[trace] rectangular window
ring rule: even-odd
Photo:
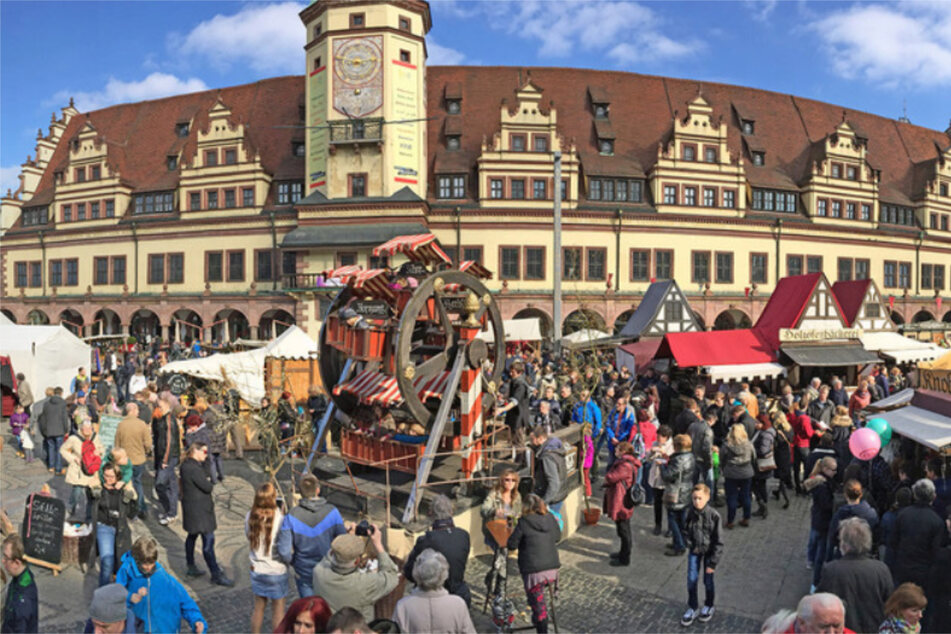
[[[26,262],[16,262],[16,276],[14,279],[13,285],[19,288],[26,288],[27,283],[26,270]],[[50,286],[60,286],[57,284],[53,284],[52,276],[51,274]],[[52,272],[53,262],[50,262],[50,270]]]
[[[938,229],[938,214],[934,213],[930,213],[929,226],[930,229]]]
[[[842,212],[842,205],[841,201],[835,200],[832,203],[832,218],[841,218]]]
[[[848,202],[846,205],[846,219],[856,219],[856,204],[852,202]]]
[[[337,252],[336,257],[337,263],[337,267],[356,265],[357,263],[357,252],[348,251],[346,252]]]
[[[512,179],[510,184],[511,190],[511,198],[514,199],[520,200],[525,198],[525,179]]]
[[[189,197],[189,209],[193,211],[201,209],[201,192],[190,192]]]
[[[669,298],[664,302],[665,310],[665,320],[676,322],[683,320],[683,304],[675,298]]]
[[[272,281],[274,278],[273,264],[274,260],[274,252],[269,249],[255,251],[255,281]],[[371,264],[371,268],[380,268]]]
[[[168,268],[167,275],[167,282],[170,284],[179,284],[184,282],[184,253],[172,253],[167,255],[167,264]]]
[[[293,251],[282,251],[281,255],[282,257],[282,267],[281,271],[283,275],[294,275],[297,271],[297,252]]]
[[[792,213],[797,212],[797,195],[792,193],[786,193],[786,211]]]
[[[697,187],[685,187],[683,191],[684,191],[684,204],[688,206],[697,206]]]
[[[524,152],[526,149],[526,140],[525,135],[521,134],[514,134],[510,136],[511,144],[510,151],[517,152]]]
[[[768,255],[764,253],[752,253],[750,262],[751,264],[751,276],[750,283],[765,284],[768,282]]]
[[[504,280],[517,280],[520,276],[520,247],[500,247],[500,278]]]
[[[561,180],[561,200],[568,200],[568,180]]]
[[[628,197],[628,186],[627,181],[622,180],[618,180],[615,184],[615,200],[620,201],[627,201]]]
[[[401,49],[399,52],[399,61],[407,64],[411,63],[411,56],[409,51]]]
[[[602,196],[601,189],[601,183],[603,182],[599,179],[591,179],[589,182],[589,200],[601,200]]]
[[[452,177],[452,197],[458,199],[465,198],[465,177],[461,175],[457,175]]]
[[[733,283],[733,264],[734,258],[732,252],[718,252],[716,255],[716,283]]]
[[[857,259],[854,261],[855,279],[858,280],[870,279],[870,260],[866,259]]]
[[[382,269],[389,268],[389,256],[377,256],[369,255],[369,269]]]
[[[770,211],[774,211],[774,206],[775,192],[771,191],[763,191],[763,210]]]
[[[72,210],[71,205],[62,205],[62,214],[63,222],[72,222]]]
[[[115,203],[113,199],[105,200],[105,218],[113,218],[115,215]]]
[[[63,264],[62,260],[52,260],[50,263],[50,271],[49,282],[51,287],[58,287],[62,286],[63,278]]]
[[[640,181],[629,181],[629,198],[631,202],[642,202],[643,196],[643,183]]]
[[[803,257],[799,255],[787,255],[787,276],[797,276],[803,274]]]
[[[112,284],[123,285],[126,283],[126,256],[115,256],[111,258],[112,278]]]
[[[166,157],[166,166],[168,171],[174,171],[177,169],[178,161],[178,157],[174,155],[170,155]]]
[[[673,279],[673,251],[669,250],[654,250],[654,256],[655,264],[654,266],[655,278],[659,280]]]
[[[242,205],[245,207],[254,207],[254,188],[242,188]]]
[[[101,180],[101,166],[97,165],[91,166],[91,180]]]
[[[819,273],[823,272],[823,256],[807,256],[807,273],[811,274],[815,273]]]
[[[692,162],[696,160],[696,146],[692,145],[684,144],[682,148],[683,160]]]
[[[578,247],[564,247],[562,252],[563,268],[562,276],[565,281],[578,281],[582,279],[583,269],[582,248]]]
[[[826,217],[828,214],[827,208],[828,202],[824,199],[819,199],[817,202],[816,216],[821,217]]]
[[[866,203],[861,204],[861,220],[867,221],[871,219],[871,205]]]
[[[708,207],[714,207],[716,203],[716,196],[717,190],[714,188],[706,188],[706,186],[703,190],[703,206]]]
[[[206,282],[221,282],[223,279],[223,253],[220,251],[210,251],[206,253]]]
[[[148,257],[148,284],[163,284],[165,280],[165,258],[164,254],[150,254]]]
[[[709,146],[706,146],[704,150],[704,156],[705,162],[710,163],[717,163],[717,148]]]
[[[545,280],[545,247],[524,247],[525,269],[524,279],[528,280]]]
[[[189,122],[180,122],[176,123],[175,130],[177,137],[187,137],[189,134]]]
[[[934,265],[933,276],[933,288],[936,290],[944,290],[945,286],[945,265]]]
[[[533,182],[533,199],[538,200],[543,200],[547,199],[547,181],[543,180],[535,179]]]
[[[898,269],[898,283],[900,288],[906,289],[911,287],[911,263],[907,262],[900,262]]]
[[[65,259],[66,277],[65,286],[78,286],[78,259]]]
[[[233,165],[237,163],[237,149],[226,149],[224,153],[225,157],[225,165]],[[298,154],[299,157],[303,154]]]
[[[483,247],[479,246],[463,246],[462,250],[463,254],[462,261],[473,261],[481,264],[483,261]]]
[[[245,253],[242,249],[235,251],[227,251],[228,263],[227,280],[230,282],[237,282],[244,281],[245,277],[244,266],[244,259]]]
[[[691,281],[694,283],[708,283],[710,280],[710,252],[699,252],[695,251],[692,255],[692,272]]]
[[[504,195],[503,184],[503,179],[490,179],[490,198],[495,199],[502,199]]]
[[[349,13],[350,28],[363,28],[365,25],[365,13]]]
[[[94,257],[94,268],[93,283],[97,285],[105,285],[109,283],[109,266],[108,257]]]
[[[846,178],[849,180],[857,180],[857,171],[856,167],[852,166],[846,166]]]
[[[439,176],[437,179],[437,198],[446,199],[451,198],[451,177],[447,176]]]
[[[606,201],[613,201],[615,198],[615,194],[614,181],[609,179],[602,180],[602,199]]]
[[[941,230],[946,231],[948,231],[949,227],[949,218],[946,214],[941,217],[940,226],[941,224]]]
[[[86,171],[85,167],[80,167],[75,169],[75,181],[80,183],[86,181]]]
[[[604,281],[606,278],[606,262],[607,252],[605,248],[595,247],[590,247],[586,249],[586,279],[590,281]]]
[[[218,166],[218,150],[207,150],[205,153],[205,166]]]
[[[218,209],[218,191],[208,191],[207,194],[207,209]]]
[[[724,190],[723,193],[723,204],[724,208],[733,209],[736,207],[735,197],[737,192],[730,190]]]
[[[631,281],[648,281],[650,276],[650,251],[644,250],[631,250]]]
[[[98,219],[100,216],[100,202],[90,202],[90,219]]]
[[[852,280],[853,274],[853,258],[843,258],[839,257],[837,261],[837,281],[848,281]]]
[[[841,178],[842,168],[841,164],[837,163],[831,163],[831,174],[832,178]]]
[[[350,174],[351,188],[351,197],[366,197],[366,174]]]
[[[296,181],[291,183],[291,202],[296,202],[300,200],[303,196],[303,181]],[[365,174],[364,176],[364,184],[365,182]],[[365,190],[365,184],[364,187]]]
[[[883,285],[887,288],[895,288],[897,285],[897,263],[894,261],[885,261],[883,271]]]
[[[881,316],[881,305],[878,303],[867,302],[865,306],[866,310],[866,317],[871,318],[877,318]]]
[[[923,289],[931,289],[933,282],[932,277],[933,269],[933,265],[929,264],[921,264],[920,283],[920,287]]]
[[[404,17],[400,16],[398,22],[399,30],[409,32],[411,29],[411,23],[409,18]]]
[[[230,209],[236,207],[236,197],[234,189],[228,189],[224,191],[225,208]]]
[[[533,135],[533,148],[535,152],[548,152],[548,137],[545,135]]]
[[[86,219],[86,203],[76,203],[76,218],[78,221]]]
[[[281,182],[277,184],[277,204],[289,204],[290,200],[290,183],[286,182]]]
[[[677,204],[677,187],[672,185],[665,185],[663,189],[663,198],[664,204],[669,204],[673,205]]]
[[[42,262],[29,262],[30,278],[30,286],[36,288],[42,287]]]

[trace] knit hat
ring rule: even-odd
[[[340,563],[354,562],[357,559],[364,553],[366,545],[364,539],[358,536],[350,534],[344,534],[336,537],[331,543],[331,547],[336,559]]]
[[[127,613],[126,609],[127,589],[120,584],[113,583],[95,589],[89,611],[91,619],[103,623],[109,624],[125,621]]]

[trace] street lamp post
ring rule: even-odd
[[[554,350],[556,356],[560,356],[561,350],[562,328],[562,308],[561,285],[562,278],[561,261],[561,164],[562,156],[560,151],[554,151],[554,225],[553,248],[553,271],[554,275],[553,292],[553,310]]]

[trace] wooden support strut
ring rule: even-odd
[[[466,356],[463,349],[458,349],[453,367],[447,381],[442,400],[436,417],[429,431],[430,435],[423,455],[420,460],[417,474],[402,519],[404,526],[416,517],[421,496],[421,488],[426,486],[439,445],[446,424],[452,407],[453,397],[459,387],[461,375],[466,363]]]
[[[315,433],[315,438],[305,468],[305,473],[311,473],[311,469],[314,457],[329,427],[329,423],[332,419],[336,408],[333,399],[328,399],[329,403],[318,425],[318,428]],[[354,359],[348,358],[345,364],[338,380],[337,385],[343,384],[348,380],[354,365]]]

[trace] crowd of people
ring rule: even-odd
[[[875,368],[850,395],[839,377],[814,378],[803,389],[764,383],[711,386],[689,376],[678,379],[649,370],[638,376],[605,353],[558,359],[542,353],[513,350],[505,358],[504,380],[494,413],[511,430],[512,462],[491,481],[482,505],[483,539],[496,554],[514,551],[534,630],[547,633],[559,580],[559,546],[566,520],[563,506],[571,487],[567,455],[577,441],[584,496],[601,499],[604,514],[614,523],[620,548],[607,559],[611,567],[625,568],[637,560],[631,523],[635,513],[650,513],[656,534],[669,538],[664,555],[686,558],[686,607],[679,624],[710,621],[715,615],[715,577],[729,551],[727,532],[749,528],[756,518],[768,519],[771,505],[798,496],[811,498],[810,529],[803,565],[811,569],[813,586],[794,612],[777,613],[763,625],[763,632],[860,631],[904,632],[951,631],[951,485],[941,456],[926,456],[910,441],[895,442],[870,460],[854,459],[849,447],[850,434],[863,426],[862,409],[904,384],[899,369]],[[10,424],[23,458],[29,460],[31,431],[40,433],[46,469],[70,486],[69,517],[92,524],[99,559],[99,586],[90,605],[88,631],[177,631],[183,622],[194,632],[204,632],[209,625],[183,586],[162,566],[156,541],[149,536],[133,540],[132,523],[154,517],[160,526],[181,522],[185,535],[186,575],[229,588],[235,583],[216,558],[214,488],[224,477],[229,433],[225,403],[209,393],[182,400],[154,383],[155,362],[131,355],[120,364],[109,356],[95,387],[82,367],[68,389],[54,388],[40,401],[22,402]],[[453,524],[454,502],[440,495],[430,502],[431,528],[419,538],[402,568],[388,555],[383,530],[372,522],[348,523],[323,496],[317,477],[307,472],[296,480],[296,502],[281,500],[272,481],[258,485],[245,522],[253,603],[248,623],[251,632],[475,632],[465,571],[472,549],[469,533]],[[37,631],[37,589],[18,537],[12,534],[3,543],[4,570],[12,577],[3,611],[3,631]],[[276,403],[278,426],[300,416],[316,420],[322,405],[316,391],[304,412]],[[112,447],[105,449],[96,431],[99,415],[121,415]],[[389,614],[375,608],[399,586],[402,578],[414,585]],[[153,471],[157,507],[149,509],[142,478]],[[205,570],[196,564],[195,547],[200,536]],[[485,594],[492,596],[499,580],[489,576]],[[292,577],[299,598],[288,605]],[[231,442],[241,452],[240,433]]]

